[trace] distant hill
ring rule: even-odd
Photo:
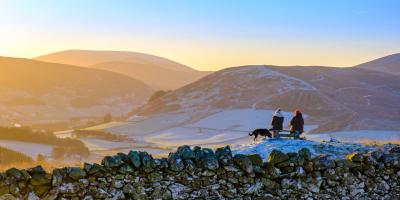
[[[153,92],[151,88],[140,81],[136,80],[124,75],[108,71],[60,64],[50,63],[33,60],[16,58],[0,57],[0,122],[21,122],[26,123],[31,122],[67,120],[74,117],[80,117],[101,116],[108,112],[115,114],[122,114],[139,105],[146,101]]]
[[[175,89],[197,80],[210,72],[201,72],[179,63],[168,59],[152,55],[134,52],[116,51],[102,51],[80,50],[67,50],[37,57],[36,60],[58,63],[89,67],[98,68],[120,73],[142,81],[157,90],[162,89]]]
[[[398,54],[394,54],[380,58],[374,60],[355,66],[356,67],[371,70],[384,72],[393,74],[400,75],[400,53],[396,53]]]
[[[400,79],[396,76],[390,74],[356,68],[310,67],[248,66],[243,66],[224,69],[207,76],[198,81],[181,88],[153,101],[137,110],[136,115],[155,116],[167,113],[202,113],[203,117],[222,111],[237,109],[273,110],[279,108],[290,112],[299,107],[308,116],[307,123],[317,125],[316,131],[361,130],[382,130],[397,129],[400,122]],[[220,123],[216,118],[215,125]]]
[[[127,62],[106,62],[94,65],[90,67],[107,70],[123,74],[139,80],[156,89],[161,89],[165,90],[176,89],[187,84],[197,80],[208,74],[208,72],[190,71],[178,71],[156,66],[149,65],[143,64],[138,64]]]

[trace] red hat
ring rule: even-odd
[[[301,111],[298,109],[297,108],[294,112],[295,116],[299,115],[300,113],[301,115]]]

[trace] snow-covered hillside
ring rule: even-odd
[[[273,110],[279,107],[287,111],[292,111],[298,107],[309,115],[309,123],[319,126],[314,132],[326,132],[360,130],[398,130],[400,122],[400,103],[400,79],[390,74],[354,68],[348,69],[321,67],[288,67],[266,66],[244,66],[225,69],[214,73],[194,83],[172,92],[138,109],[136,114],[151,117],[168,114],[202,113],[203,116],[208,116],[222,110],[248,109]]]
[[[307,135],[307,138],[310,139],[319,141],[320,140],[327,140],[334,139],[339,140],[345,142],[371,143],[377,142],[375,143],[396,142],[396,143],[400,142],[400,130],[396,131],[382,130],[359,130],[357,131],[349,131],[331,132],[316,134],[311,134]]]
[[[169,114],[159,115],[145,119],[106,129],[112,132],[128,135],[137,141],[141,141],[163,147],[175,147],[183,144],[194,145],[217,145],[243,143],[249,143],[248,133],[257,128],[269,128],[272,117],[274,111],[270,110],[240,109],[228,109],[226,110],[213,110],[213,112],[183,113],[185,114]],[[292,116],[292,112],[282,112],[286,119],[284,124],[287,127]],[[310,130],[317,127],[308,123],[305,130]]]
[[[324,67],[288,67],[266,66],[246,66],[225,69],[214,73],[194,83],[172,92],[146,105],[137,111],[127,124],[111,127],[106,130],[116,133],[128,135],[136,141],[157,147],[171,149],[183,144],[213,147],[228,145],[242,145],[251,147],[253,143],[252,138],[248,136],[248,132],[258,128],[269,128],[273,110],[280,108],[284,111],[286,127],[292,116],[291,112],[296,108],[300,108],[306,116],[306,137],[315,142],[333,139],[358,143],[375,142],[399,141],[400,107],[400,81],[397,77],[384,73],[354,68],[350,69],[344,69]]]

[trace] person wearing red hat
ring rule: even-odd
[[[304,120],[301,111],[298,109],[297,108],[294,112],[294,117],[291,119],[290,124],[290,133],[294,134],[296,139],[299,135],[304,132]]]

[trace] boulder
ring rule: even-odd
[[[102,174],[106,171],[104,167],[105,166],[100,165],[96,163],[94,163],[91,167],[89,171],[88,170],[88,174],[93,175],[97,174],[101,175]]]
[[[168,162],[170,170],[177,172],[179,172],[183,170],[185,168],[183,160],[180,156],[179,154],[174,153],[170,153],[168,157]]]
[[[16,198],[11,194],[1,194],[0,192],[0,200],[19,200]]]
[[[190,148],[188,145],[186,145],[178,147],[177,152],[175,153],[179,154],[182,159],[186,160],[190,159],[194,159],[195,158],[195,154],[194,153]]]
[[[158,182],[162,180],[163,176],[163,174],[159,172],[153,172],[149,174],[148,177],[149,181],[152,182]]]
[[[311,160],[311,157],[312,155],[309,149],[307,148],[303,148],[298,151],[298,155],[306,160],[306,161]]]
[[[52,186],[59,186],[63,183],[62,182],[65,175],[65,170],[63,169],[54,169],[52,173]]]
[[[253,165],[258,166],[263,166],[263,161],[260,155],[258,154],[251,154],[246,156],[249,158]]]
[[[330,159],[326,156],[322,156],[312,159],[313,165],[314,170],[322,170],[334,168],[336,165],[334,160]]]
[[[184,160],[185,169],[189,172],[193,172],[195,169],[195,165],[193,161],[194,160]]]
[[[142,169],[147,173],[151,172],[152,170],[153,172],[153,167],[154,165],[152,156],[150,155],[146,152],[140,152],[139,154],[141,159]]]
[[[30,168],[27,170],[30,175],[34,175],[41,174],[41,175],[46,174],[46,172],[43,168],[43,167],[39,165],[40,166],[35,166],[37,167]]]
[[[25,177],[21,171],[15,168],[11,168],[6,171],[7,176],[10,176],[14,178],[18,181],[26,179],[25,178]]]
[[[69,167],[68,169],[67,167],[67,172],[69,177],[74,180],[77,180],[85,178],[87,174],[86,173],[82,168],[76,167]]]
[[[102,161],[102,165],[107,168],[115,168],[121,166],[123,163],[121,157],[117,155],[113,156],[105,156]]]
[[[51,186],[49,185],[39,185],[41,186],[36,186],[33,191],[34,191],[36,195],[41,196],[45,195],[51,188]]]
[[[123,187],[124,185],[124,181],[122,180],[115,180],[114,182],[113,180],[112,187],[118,189],[119,189]]]
[[[87,163],[85,162],[83,166],[83,169],[88,173],[92,167],[93,165],[89,163]]]
[[[74,194],[78,192],[80,188],[78,183],[63,183],[59,188],[59,192],[63,194]]]
[[[312,172],[314,169],[313,162],[309,161],[308,161],[304,163],[303,167],[306,172]]]
[[[201,165],[201,161],[204,155],[203,156],[203,152],[201,148],[202,147],[196,146],[193,148],[193,152],[195,156],[195,158],[194,159],[196,164]]]
[[[203,148],[205,149],[202,149],[203,155],[201,163],[202,163],[202,167],[205,169],[211,170],[215,170],[219,168],[219,163],[217,158],[212,150],[207,148]]]
[[[128,174],[134,172],[134,169],[132,165],[127,163],[126,163],[122,165],[118,170],[119,173],[122,174]]]
[[[136,151],[130,151],[127,156],[129,161],[130,161],[130,162],[135,168],[139,168],[141,165],[141,160],[138,152]]]
[[[208,170],[204,170],[201,174],[202,176],[207,177],[215,176],[217,174],[213,171]]]
[[[32,178],[30,180],[30,184],[34,186],[46,185],[51,183],[51,175],[47,174],[32,174]]]
[[[264,162],[263,168],[265,171],[264,177],[273,179],[278,178],[281,174],[281,173],[280,169],[275,167],[275,166],[268,162],[266,162],[265,164]]]
[[[120,152],[116,154],[121,158],[121,159],[124,163],[125,162],[129,163],[129,160],[127,154]]]
[[[231,150],[229,146],[224,146],[226,147],[217,148],[215,153],[218,160],[220,164],[225,166],[230,165],[232,164],[233,160],[233,158]]]
[[[30,192],[28,195],[27,199],[30,200],[39,200],[41,199],[37,196],[38,195],[33,192]]]
[[[252,162],[249,158],[248,156],[241,154],[236,154],[233,159],[234,159],[234,163],[238,166],[245,172],[248,173],[252,173],[253,171],[253,166]]]
[[[270,163],[274,165],[285,161],[289,160],[289,156],[286,154],[278,150],[274,149],[274,151],[273,149],[269,155],[268,160],[269,164]]]
[[[10,190],[8,186],[4,185],[0,185],[0,198],[2,196],[10,193]]]
[[[207,189],[201,189],[193,191],[190,195],[191,198],[196,199],[207,199],[205,198],[209,197],[209,193]]]
[[[265,178],[263,178],[261,179],[265,190],[268,192],[275,194],[277,194],[280,187],[280,184],[272,180]]]
[[[108,197],[109,193],[105,190],[101,188],[97,188],[96,191],[95,193],[94,191],[94,198],[97,199],[104,199]]]
[[[172,199],[171,194],[171,193],[167,188],[159,187],[155,187],[150,197],[150,199],[159,199],[157,200],[166,199]]]
[[[192,191],[187,186],[177,183],[175,183],[168,186],[168,188],[171,193],[172,199],[188,199],[190,195],[189,196],[189,192]]]
[[[263,183],[261,182],[256,182],[256,183],[249,186],[246,191],[245,194],[249,194],[256,195],[259,193],[263,186]]]

